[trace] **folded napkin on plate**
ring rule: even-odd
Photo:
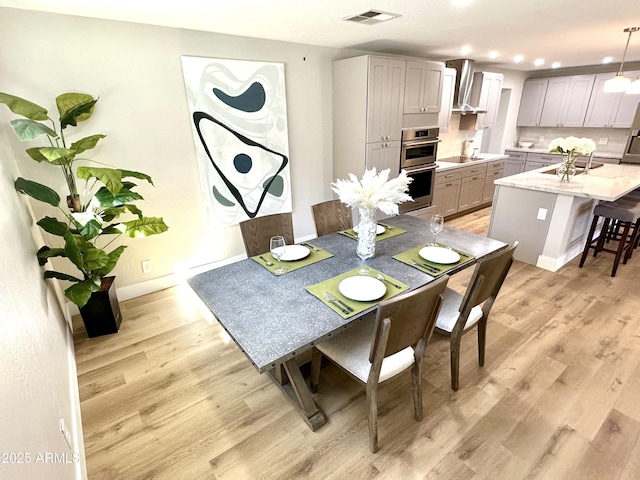
[[[476,257],[463,251],[449,247],[439,243],[435,245],[444,248],[449,248],[460,255],[460,260],[454,263],[448,264],[442,264],[429,261],[421,257],[418,252],[423,248],[430,245],[423,245],[393,256],[392,258],[418,269],[432,276],[436,277],[462,265],[473,261]]]
[[[375,269],[369,267],[369,275],[359,275],[360,266],[352,270],[314,285],[307,286],[306,290],[327,305],[344,318],[348,318],[369,309],[382,301],[395,296],[409,289],[409,286]],[[376,275],[382,275],[388,282],[382,282],[386,288],[386,293],[380,298],[370,301],[358,301],[347,298],[339,291],[339,283],[349,277],[358,276],[363,277],[367,276],[375,279]],[[338,300],[337,305],[326,300],[324,296],[324,291],[332,295]]]
[[[384,223],[378,222],[378,224],[386,229],[382,234],[376,236],[376,241],[378,241],[393,237],[407,232],[404,229]],[[353,239],[357,239],[358,237],[357,232],[352,229],[349,229],[338,232],[339,233]]]
[[[315,263],[334,256],[332,254],[309,243],[307,242],[302,244],[310,250],[310,254],[300,260],[290,261],[282,261],[280,266],[281,266],[287,270],[281,274],[274,273],[278,266],[278,262],[269,252],[252,257],[251,258],[262,266],[276,275],[282,275],[289,272]],[[267,265],[267,261],[273,264],[271,265]]]

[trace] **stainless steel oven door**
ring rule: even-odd
[[[435,165],[437,154],[437,146],[440,141],[439,139],[431,139],[427,140],[406,141],[402,143],[401,153],[400,168],[405,169],[422,166],[426,164],[431,164]]]
[[[409,195],[413,198],[414,202],[406,202],[399,205],[400,212],[405,212],[431,206],[433,199],[433,194],[435,179],[436,164],[427,167],[407,170],[407,176],[412,178],[412,181],[409,185]]]

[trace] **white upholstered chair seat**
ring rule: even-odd
[[[374,330],[374,318],[369,321],[365,321],[367,325],[357,325],[316,345],[317,349],[340,365],[344,369],[364,383],[367,383],[371,366],[369,359],[371,348],[371,342]],[[410,367],[414,362],[414,351],[412,347],[408,347],[383,359],[379,381],[381,383],[393,377]]]
[[[445,290],[443,304],[436,322],[435,328],[443,332],[451,333],[460,315],[459,309],[462,302],[463,296],[454,290],[447,288]],[[483,313],[481,306],[478,305],[472,308],[469,316],[465,324],[464,331],[473,326],[482,319]]]

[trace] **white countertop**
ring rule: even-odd
[[[543,154],[556,155],[560,156],[562,154],[556,153],[550,153],[547,148],[531,148],[513,147],[505,148],[505,151],[512,151],[528,153],[534,153]],[[621,159],[623,155],[622,153],[608,152],[600,151],[596,150],[594,153],[594,157],[606,158]]]
[[[467,161],[462,163],[456,162],[447,162],[445,158],[436,162],[437,168],[436,172],[457,168],[465,167],[476,164],[481,164],[490,162],[496,160],[507,159],[509,155],[499,154],[491,154],[485,153],[483,154],[479,154],[477,160]]]
[[[590,198],[598,200],[613,201],[635,189],[640,187],[640,165],[618,164],[606,164],[600,167],[590,170],[588,174],[577,174],[569,183],[561,183],[555,174],[541,173],[546,171],[554,169],[557,165],[544,167],[534,170],[495,180],[495,185],[540,191],[571,196]]]

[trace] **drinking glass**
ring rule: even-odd
[[[286,249],[286,242],[283,236],[273,236],[270,240],[270,250],[271,254],[277,261],[277,267],[274,271],[275,274],[280,275],[286,272],[287,270],[281,266],[281,258],[284,254]]]
[[[430,222],[430,229],[433,235],[431,245],[436,247],[436,237],[439,232],[443,230],[444,224],[444,218],[441,214],[436,214],[431,217]]]
[[[370,258],[370,256],[360,250],[356,250],[356,252],[358,256],[361,260],[361,266],[357,273],[360,275],[367,275],[371,272],[370,271],[369,267],[366,266],[365,261],[368,258]]]

